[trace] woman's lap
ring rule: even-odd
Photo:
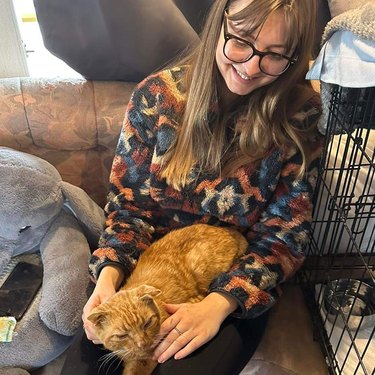
[[[254,353],[260,341],[266,326],[267,317],[266,314],[264,316],[250,320],[245,320],[232,318],[228,318],[223,324],[218,334],[208,343],[196,351],[190,356],[182,360],[174,360],[172,359],[157,367],[153,373],[153,375],[218,375],[235,375],[240,373]]]
[[[213,374],[218,375],[238,375],[254,353],[260,341],[266,326],[267,318],[268,313],[262,316],[251,320],[237,319],[230,317],[223,323],[219,332],[211,341],[197,350],[191,355],[186,358],[179,360],[171,359],[160,365],[154,370],[153,375],[209,375]],[[75,374],[78,375],[102,375],[110,373],[114,375],[121,374],[122,370],[118,360],[106,361],[104,357],[108,352],[88,341],[82,330],[72,345],[68,350],[66,360],[61,375]]]

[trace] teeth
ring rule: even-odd
[[[235,69],[237,73],[242,79],[246,80],[250,80],[252,78],[242,73],[236,69]]]

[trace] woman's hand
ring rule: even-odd
[[[203,300],[197,303],[190,303],[173,305],[169,303],[165,305],[166,310],[172,315],[164,321],[161,327],[160,334],[164,339],[158,346],[154,353],[153,359],[160,363],[164,362],[173,356],[176,359],[181,359],[190,354],[213,338],[217,333],[224,319],[238,307],[237,302],[231,297],[224,294],[213,292]]]
[[[101,344],[95,333],[95,328],[92,322],[87,319],[93,309],[108,300],[111,296],[115,294],[123,279],[123,273],[121,269],[117,267],[111,266],[106,266],[101,272],[98,279],[94,290],[92,294],[84,307],[82,316],[83,324],[87,338],[95,344]]]

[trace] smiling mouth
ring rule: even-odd
[[[234,67],[233,67],[236,72],[242,79],[247,80],[251,80],[252,78],[253,77],[248,76],[245,74],[241,72]]]

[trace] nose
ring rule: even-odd
[[[141,348],[145,348],[146,344],[146,340],[144,339],[141,339],[137,340],[136,344],[138,348],[143,349]]]
[[[261,56],[253,55],[249,60],[243,63],[242,64],[244,71],[245,74],[249,76],[252,76],[258,74],[261,72],[259,67],[260,57]]]

